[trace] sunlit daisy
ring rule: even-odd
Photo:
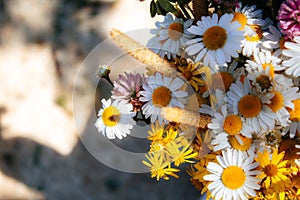
[[[274,82],[274,73],[273,76],[270,72],[270,68],[268,68],[265,70],[261,68],[256,69],[252,69],[250,65],[249,65],[251,69],[248,69],[249,73],[248,72],[247,77],[251,82],[251,84],[255,90],[259,93],[269,93],[273,88],[275,83]]]
[[[272,21],[268,18],[255,24],[251,26],[253,32],[249,34],[250,33],[245,33],[245,38],[246,39],[242,40],[242,54],[249,57],[259,52],[264,48],[262,44],[263,40],[263,32],[267,30],[269,25],[273,24],[272,23]],[[254,35],[253,33],[254,31]]]
[[[231,85],[230,89],[227,93],[226,99],[228,103],[233,108],[234,114],[238,114],[242,115],[245,119],[248,126],[253,127],[251,131],[257,133],[263,130],[273,129],[275,122],[275,115],[268,106],[264,105],[267,103],[270,103],[271,96],[267,95],[260,95],[253,93],[250,83],[249,79],[245,78],[243,82],[239,81]]]
[[[300,133],[300,100],[299,98],[297,99],[292,101],[294,105],[294,108],[292,109],[288,109],[290,116],[290,121],[289,126],[285,127],[284,130],[285,133],[289,132],[291,138],[294,138],[296,134],[296,133]]]
[[[212,119],[210,124],[208,124],[208,128],[212,130],[213,131],[216,138],[212,141],[212,145],[218,145],[214,147],[215,151],[223,149],[227,147],[224,143],[227,140],[219,140],[219,138],[225,138],[229,136],[237,136],[241,134],[249,138],[251,138],[252,137],[250,128],[245,122],[244,118],[229,111],[228,110],[226,105],[224,105],[221,110],[221,113],[218,112],[214,113],[214,115]]]
[[[211,70],[211,75],[209,78],[206,74],[205,78],[207,86],[207,91],[203,93],[203,97],[210,96],[210,100],[213,101],[213,95],[215,94],[216,90],[228,91],[231,84],[235,82],[240,76],[244,72],[243,68],[237,68],[237,64],[239,64],[235,61],[233,61],[229,66],[226,64],[222,66],[221,65],[217,71]],[[215,102],[210,102],[213,103],[217,103]]]
[[[154,75],[146,78],[146,82],[143,86],[144,91],[140,91],[141,96],[139,101],[146,102],[142,109],[143,112],[147,118],[151,116],[151,120],[152,124],[157,118],[161,125],[166,120],[161,116],[160,112],[163,107],[178,107],[183,108],[184,106],[183,98],[187,96],[187,92],[179,90],[184,85],[184,81],[177,77],[173,79],[165,76],[163,77],[159,72]]]
[[[214,151],[230,149],[238,150],[243,152],[250,156],[253,156],[255,151],[256,145],[254,142],[253,138],[249,138],[244,136],[240,134],[233,135],[219,134],[221,135],[216,135],[214,139],[212,140],[211,144],[214,145]]]
[[[145,161],[142,161],[143,164],[150,168],[151,175],[151,179],[152,178],[156,177],[157,181],[158,181],[162,178],[166,180],[169,180],[169,176],[174,176],[172,177],[178,178],[178,175],[174,174],[179,171],[181,170],[173,168],[172,168],[169,161],[166,161],[165,156],[163,155],[159,152],[152,152],[145,155],[149,162]]]
[[[259,52],[254,54],[254,59],[252,60],[247,60],[246,69],[249,73],[254,72],[252,71],[256,70],[260,72],[265,71],[269,72],[273,79],[276,71],[279,71],[284,69],[285,68],[280,65],[280,60],[277,56],[273,54],[269,51],[264,51],[266,52]]]
[[[262,46],[270,51],[274,52],[274,53],[278,58],[278,59],[282,60],[283,54],[282,56],[282,51],[285,47],[284,48],[285,39],[284,39],[282,34],[275,26],[271,25],[270,24],[268,31],[263,32],[262,45]]]
[[[278,15],[277,18],[279,21],[279,26],[284,35],[291,39],[292,39],[296,36],[300,36],[300,21],[299,17],[300,13],[299,6],[300,8],[300,1],[298,0],[285,0],[281,5],[278,11]]]
[[[298,93],[299,88],[297,87],[291,87],[287,85],[283,85],[275,84],[273,91],[270,93],[274,96],[270,99],[270,103],[266,105],[276,114],[276,119],[279,123],[279,124],[283,126],[287,126],[288,118],[289,120],[290,115],[287,109],[288,108],[293,109],[294,107],[294,103],[293,105],[292,101],[298,98],[300,98],[300,93]],[[282,75],[277,75],[276,73],[276,77],[279,76],[283,79],[283,83],[288,83],[290,79],[287,78]]]
[[[116,137],[120,139],[127,136],[128,135],[135,124],[135,122],[132,118],[135,114],[132,110],[132,105],[127,103],[126,101],[120,100],[115,100],[112,102],[110,98],[106,101],[107,100],[103,99],[101,100],[102,104],[102,109],[99,110],[98,114],[98,118],[95,124],[96,127],[100,133],[101,133],[109,139],[115,139]]]
[[[286,61],[285,59],[282,64],[283,64],[284,67],[286,67],[286,71],[285,69],[286,74],[291,75],[298,77],[300,76],[300,36],[298,36],[294,38],[294,41],[296,42],[285,42],[284,46],[288,49],[284,49],[282,52],[282,54],[288,57]]]
[[[256,161],[259,162],[261,170],[262,173],[258,176],[262,181],[262,184],[266,187],[264,188],[268,189],[272,187],[277,191],[279,192],[284,190],[286,186],[288,186],[291,182],[289,177],[287,176],[290,172],[289,168],[286,166],[287,160],[283,160],[284,155],[284,151],[278,154],[278,150],[276,148],[273,153],[269,155],[268,151],[264,151],[263,153],[259,152],[256,158]]]
[[[155,52],[159,54],[163,57],[165,56],[165,53],[170,60],[171,57],[175,58],[178,55],[180,55],[180,49],[184,47],[187,40],[188,41],[192,36],[190,33],[186,31],[191,25],[193,21],[189,20],[183,21],[183,19],[178,18],[173,15],[169,13],[165,16],[165,17],[163,22],[160,22],[156,23],[156,25],[157,29],[155,29],[151,30],[151,33],[156,35],[148,41],[147,46],[147,47],[151,49]]]
[[[240,42],[243,38],[243,32],[238,30],[241,25],[237,22],[232,22],[233,14],[226,14],[222,15],[219,20],[217,14],[213,14],[212,17],[208,16],[202,16],[201,21],[197,21],[197,25],[193,25],[187,30],[191,33],[199,37],[188,41],[186,51],[190,55],[195,56],[195,62],[202,61],[205,66],[209,66],[213,68],[217,66],[223,66],[225,62],[230,62],[232,57],[238,57],[238,51],[241,50],[241,46]]]
[[[143,83],[145,82],[145,78],[143,74],[137,73],[136,74],[132,73],[126,73],[125,71],[125,75],[120,75],[118,79],[113,83],[114,89],[113,87],[111,99],[112,98],[117,99],[122,99],[132,104],[133,105],[133,109],[134,111],[138,111],[142,108],[143,103],[139,101],[140,94],[138,93],[141,91]]]
[[[204,179],[211,182],[208,186],[208,188],[211,192],[212,196],[217,200],[224,199],[248,199],[248,197],[255,197],[256,195],[255,189],[256,190],[260,188],[258,184],[259,179],[255,178],[260,172],[254,169],[258,166],[258,162],[254,162],[254,156],[247,157],[243,152],[235,150],[228,149],[227,151],[222,151],[222,156],[217,156],[217,160],[219,164],[212,162],[208,163],[207,170],[211,173],[204,176]]]
[[[251,27],[256,24],[262,24],[262,10],[260,9],[256,9],[256,5],[248,6],[242,6],[242,4],[240,2],[239,4],[235,9],[233,21],[238,21],[241,25],[242,26],[238,29],[242,30],[249,35],[254,34],[256,34],[255,33]]]

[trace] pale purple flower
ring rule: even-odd
[[[125,75],[119,75],[119,79],[114,81],[113,85],[114,87],[112,91],[112,98],[115,99],[122,99],[132,104],[135,112],[136,111],[137,111],[142,107],[143,103],[139,101],[140,91],[142,88],[143,83],[145,83],[145,78],[144,74],[134,73],[126,73],[125,71]]]
[[[300,35],[300,0],[286,0],[288,1],[282,3],[278,12],[278,16],[277,18],[279,21],[279,29],[280,27],[282,33],[284,34],[286,38],[293,40],[294,37]]]

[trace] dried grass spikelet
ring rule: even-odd
[[[197,112],[187,110],[174,107],[166,107],[164,108],[163,108],[161,113],[163,117],[169,121],[180,123],[192,126],[197,127],[204,129],[206,129],[211,120],[211,117],[207,115],[201,114]]]
[[[206,0],[192,0],[192,5],[194,17],[194,21],[197,22],[195,21],[201,20],[202,15],[203,16],[207,16],[208,14],[208,1]]]
[[[125,51],[131,56],[141,62],[145,64],[152,69],[166,76],[170,76],[172,77],[176,75],[176,70],[170,66],[172,65],[171,64],[152,51],[147,48],[131,38],[120,31],[115,29],[113,29],[110,34],[115,44]]]

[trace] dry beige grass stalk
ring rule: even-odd
[[[171,67],[171,64],[152,51],[147,48],[118,30],[114,29],[113,29],[110,34],[112,38],[116,45],[133,57],[139,61],[145,64],[149,67],[155,71],[159,72],[164,75],[169,76],[174,76],[176,75],[176,71],[175,69]]]

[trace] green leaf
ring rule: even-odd
[[[175,7],[174,9],[174,6],[167,0],[158,0],[157,2],[162,9],[167,13],[168,12],[172,12],[170,13],[175,12],[177,11]]]
[[[156,2],[156,4],[157,14],[165,16],[167,12],[162,8],[158,2]]]
[[[157,11],[157,7],[155,2],[153,1],[155,0],[152,0],[150,4],[150,14],[152,18],[156,15]]]

